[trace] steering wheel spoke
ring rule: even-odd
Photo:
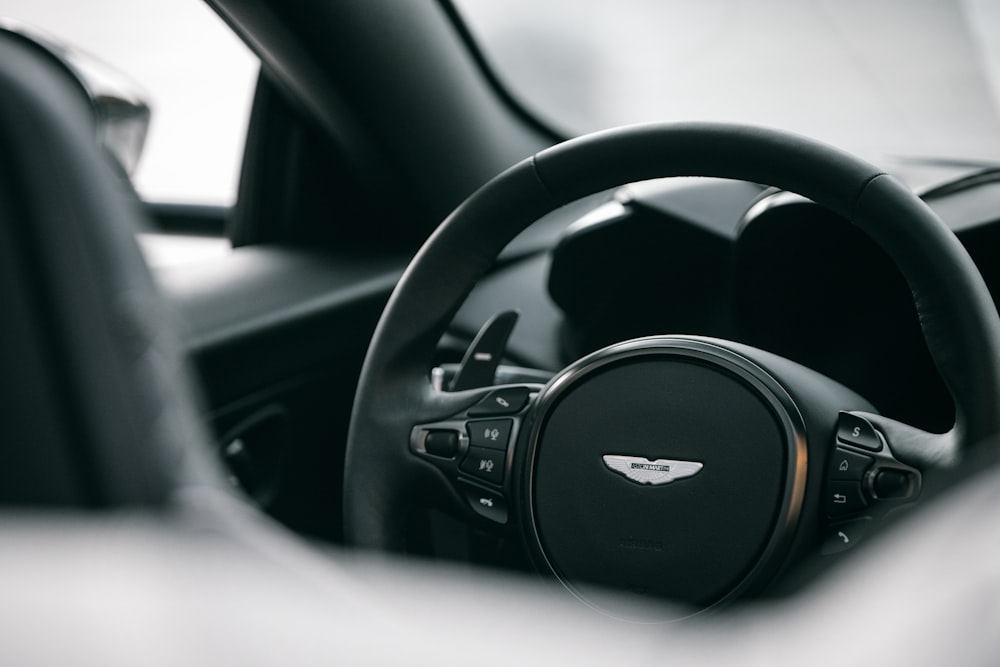
[[[461,499],[462,512],[467,516],[484,519],[491,524],[506,525],[509,519],[508,504],[511,488],[511,473],[516,445],[531,413],[532,398],[538,394],[541,384],[512,384],[501,386],[485,387],[456,393],[437,392],[434,413],[440,414],[441,403],[457,407],[447,418],[416,423],[410,432],[409,449],[411,455],[440,471]]]
[[[833,447],[827,461],[821,512],[825,519],[827,538],[820,549],[823,555],[837,554],[854,546],[889,514],[918,500],[922,488],[923,472],[933,465],[933,452],[936,447],[943,447],[952,437],[948,434],[931,434],[873,413],[859,412],[840,412]],[[886,432],[893,433],[894,438],[887,438]]]
[[[958,426],[947,432],[940,434],[932,433],[878,414],[858,412],[856,416],[871,424],[890,448],[894,455],[900,460],[923,470],[935,468],[950,468],[957,464],[962,454],[960,446]]]

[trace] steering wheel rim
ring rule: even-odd
[[[984,281],[960,242],[930,209],[911,192],[877,167],[822,143],[769,129],[710,123],[640,125],[597,133],[559,144],[513,166],[477,191],[447,218],[414,258],[390,299],[374,335],[359,382],[348,440],[345,473],[345,529],[348,542],[371,548],[402,550],[405,546],[405,517],[417,494],[427,503],[448,502],[449,486],[442,472],[411,455],[406,445],[415,424],[449,417],[483,397],[483,392],[437,392],[426,377],[436,345],[461,303],[509,241],[542,215],[582,197],[632,182],[674,176],[718,177],[758,182],[800,194],[838,213],[870,236],[896,263],[910,287],[930,353],[955,403],[956,423],[946,434],[930,434],[875,414],[867,415],[893,444],[893,451],[928,465],[953,463],[962,447],[1000,434],[1000,319]]]

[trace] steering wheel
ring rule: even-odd
[[[345,528],[348,541],[369,548],[405,551],[408,519],[414,506],[434,506],[522,540],[541,570],[550,572],[587,603],[615,614],[629,614],[591,585],[667,597],[698,610],[765,589],[787,566],[819,551],[834,558],[892,509],[917,499],[927,472],[955,465],[966,449],[1000,434],[1000,319],[984,281],[962,245],[928,207],[892,177],[858,158],[805,138],[762,128],[697,123],[642,125],[602,132],[559,144],[517,164],[482,187],[449,216],[413,259],[388,303],[373,338],[359,382],[348,440],[345,479]],[[525,383],[452,392],[436,389],[428,378],[435,347],[462,302],[508,242],[542,215],[587,195],[636,181],[675,176],[721,177],[756,182],[798,193],[836,212],[868,234],[895,262],[911,289],[928,349],[954,401],[956,420],[950,431],[936,435],[880,415],[864,398],[828,378],[781,357],[733,342],[694,336],[657,336],[618,343],[572,363],[544,385]]]

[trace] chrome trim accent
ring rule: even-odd
[[[701,462],[666,459],[651,460],[644,457],[625,455],[604,455],[602,459],[606,466],[613,471],[638,484],[660,485],[693,476],[700,472],[704,466]]]

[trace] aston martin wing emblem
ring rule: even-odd
[[[652,461],[643,457],[620,455],[603,455],[603,461],[608,468],[639,484],[661,485],[697,474],[703,467],[702,462],[659,459]]]

